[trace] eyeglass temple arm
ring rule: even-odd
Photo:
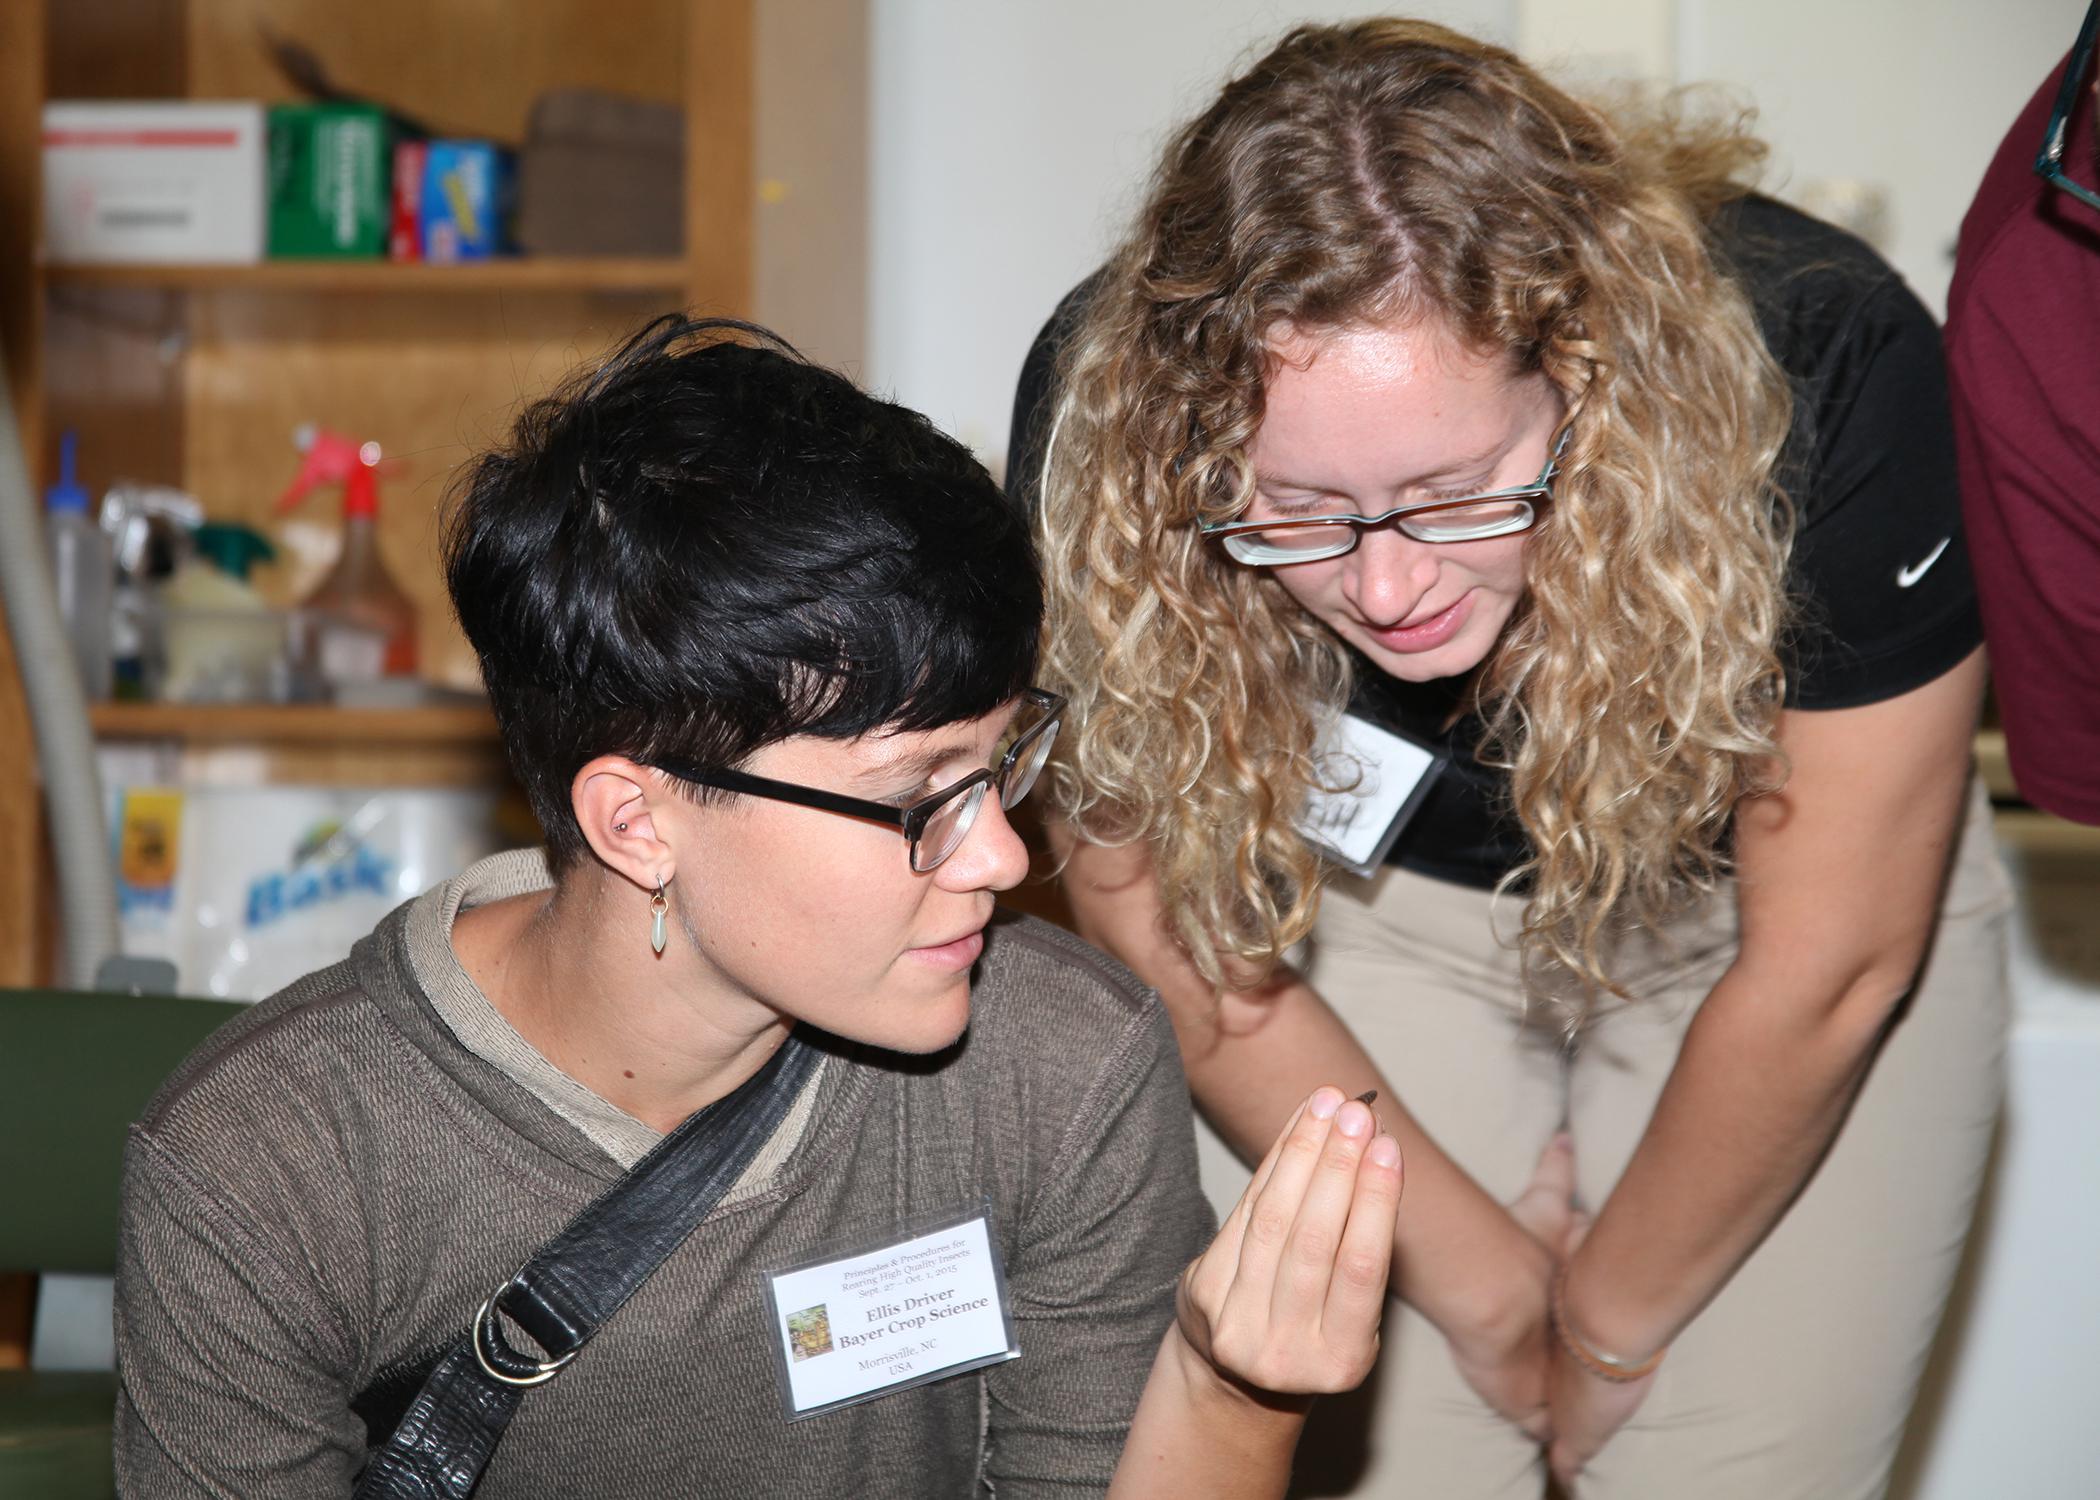
[[[906,828],[908,811],[885,804],[782,782],[730,769],[725,769],[687,778],[702,784],[732,791],[739,791],[883,823],[898,828]]]

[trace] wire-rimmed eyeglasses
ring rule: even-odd
[[[1205,523],[1203,533],[1218,540],[1232,559],[1247,566],[1266,567],[1325,560],[1353,551],[1365,529],[1391,524],[1414,540],[1432,544],[1470,541],[1521,533],[1537,523],[1540,508],[1552,497],[1552,486],[1572,433],[1565,429],[1535,482],[1509,488],[1400,506],[1375,516],[1349,514],[1287,519]]]
[[[2100,0],[2088,9],[2071,51],[2034,169],[2048,183],[2096,209],[2100,209],[2100,195],[2069,178],[2062,169],[2068,125],[2088,73],[2095,46],[2096,22],[2100,22]]]
[[[932,871],[960,847],[974,823],[989,789],[997,787],[1003,809],[1016,808],[1032,788],[1048,760],[1057,735],[1064,698],[1033,687],[1022,694],[1023,703],[1037,711],[1025,724],[1019,716],[997,766],[978,770],[906,806],[900,807],[728,769],[713,770],[662,760],[654,762],[659,770],[695,784],[836,813],[895,827],[909,838],[910,867],[916,874]]]

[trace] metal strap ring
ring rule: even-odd
[[[476,1359],[482,1370],[492,1378],[509,1385],[521,1387],[535,1386],[549,1380],[572,1360],[578,1351],[573,1350],[552,1360],[530,1361],[506,1344],[502,1344],[489,1318],[496,1297],[493,1293],[478,1309],[474,1319],[470,1337]],[[493,1366],[488,1356],[488,1350],[499,1346],[504,1354],[532,1365],[534,1373],[522,1376],[510,1374]]]

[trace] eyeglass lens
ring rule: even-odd
[[[937,807],[922,827],[912,850],[912,868],[920,874],[932,870],[957,850],[973,826],[991,781],[982,781]],[[1035,784],[1050,755],[1059,727],[1059,720],[1050,719],[1029,727],[1008,751],[1012,761],[1003,760],[999,777],[1001,806],[1009,811],[1018,806]]]
[[[1528,523],[1532,516],[1532,505],[1525,499],[1504,499],[1454,507],[1414,517],[1401,517],[1397,524],[1416,539],[1428,541],[1462,541],[1490,535]]]
[[[1019,753],[1004,776],[1001,788],[1002,807],[1010,810],[1018,806],[1032,788],[1050,755],[1059,727],[1056,719],[1043,724],[1033,738],[1019,746]]]
[[[923,873],[936,867],[958,849],[973,825],[990,785],[989,780],[980,780],[960,795],[951,798],[936,808],[920,831],[912,849],[912,864],[915,871]]]
[[[1452,543],[1493,537],[1529,526],[1534,514],[1531,503],[1523,499],[1505,499],[1465,505],[1413,516],[1401,516],[1388,523],[1414,539],[1428,543]],[[1317,560],[1346,553],[1356,545],[1362,528],[1359,523],[1342,521],[1316,526],[1278,526],[1230,534],[1227,549],[1242,561],[1274,563]]]

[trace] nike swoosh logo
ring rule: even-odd
[[[1916,584],[1940,557],[1951,543],[1951,536],[1942,539],[1929,555],[1913,567],[1899,567],[1896,574],[1897,585],[1902,588],[1909,588]]]

